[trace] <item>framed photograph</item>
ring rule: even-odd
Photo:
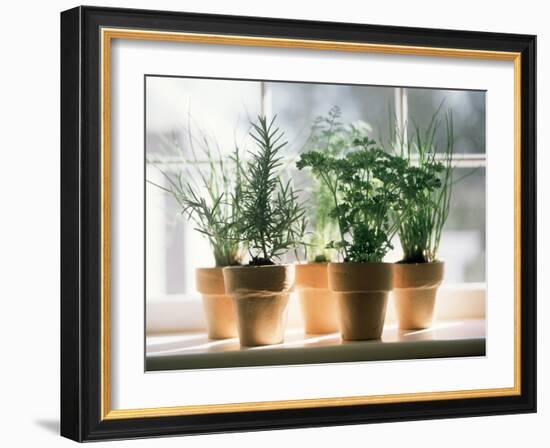
[[[79,7],[61,13],[61,233],[62,237],[61,346],[61,434],[76,441],[536,412],[536,101],[535,36],[91,7]]]

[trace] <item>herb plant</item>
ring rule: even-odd
[[[281,150],[288,143],[283,140],[284,134],[275,124],[276,116],[269,123],[265,117],[259,116],[257,122],[252,124],[250,135],[256,145],[256,151],[251,151],[244,175],[245,180],[240,203],[241,211],[235,226],[241,240],[247,245],[251,258],[250,265],[273,265],[275,260],[290,250],[296,250],[303,242],[306,227],[305,210],[303,206],[298,200],[298,196],[289,179],[285,184],[280,178],[282,162]]]
[[[438,144],[438,132],[442,123],[437,110],[426,128],[422,129],[415,124],[413,138],[405,145],[400,145],[400,156],[405,160],[410,170],[416,170],[425,180],[425,188],[418,188],[411,194],[405,195],[403,207],[399,211],[399,227],[398,232],[403,252],[402,263],[424,263],[436,261],[443,229],[449,214],[453,183],[453,173],[454,169],[452,163],[454,143],[452,112],[446,114],[445,119],[446,138],[444,147],[440,148]]]
[[[330,215],[337,220],[340,234],[339,239],[331,241],[328,246],[339,250],[345,262],[380,262],[389,250],[393,248],[392,241],[400,226],[401,213],[406,198],[416,195],[418,190],[426,188],[431,189],[436,180],[409,166],[404,158],[390,154],[379,148],[375,141],[363,136],[350,142],[350,151],[342,157],[337,157],[318,151],[311,151],[302,155],[297,165],[299,169],[310,167],[314,175],[326,185],[332,196],[333,208]]]
[[[239,219],[242,195],[243,173],[243,167],[237,145],[231,157],[223,156],[219,147],[215,151],[204,134],[197,139],[189,135],[189,145],[194,156],[194,160],[181,160],[183,168],[168,170],[162,167],[158,161],[151,161],[160,171],[166,180],[166,187],[148,180],[149,183],[165,191],[175,199],[181,208],[181,213],[193,222],[197,231],[207,238],[212,250],[216,266],[231,266],[241,264],[243,250],[235,227],[231,224]],[[199,143],[201,154],[197,154],[195,145]]]
[[[333,207],[333,195],[327,183],[317,177],[312,186],[312,206],[310,210],[312,229],[311,236],[306,246],[306,255],[309,261],[316,262],[326,262],[331,260],[333,256],[329,243],[339,237],[338,224],[332,213]],[[317,117],[312,125],[311,134],[305,146],[306,151],[319,151],[325,154],[335,157],[343,155],[349,148],[349,142],[362,135],[362,131],[366,124],[362,122],[346,126],[341,120],[341,109],[337,106],[333,106],[326,115]],[[327,177],[333,178],[337,173],[325,173]],[[330,179],[330,183],[334,183],[334,179]]]

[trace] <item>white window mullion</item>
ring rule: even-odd
[[[261,115],[268,119],[272,119],[272,89],[269,83],[262,81],[260,84],[261,91],[260,98],[260,107]]]
[[[396,87],[394,90],[395,120],[396,132],[398,133],[402,132],[405,152],[408,151],[407,142],[407,125],[409,117],[408,116],[408,88]],[[455,152],[453,155],[452,165],[457,168],[478,168],[486,166],[486,153],[459,153]]]

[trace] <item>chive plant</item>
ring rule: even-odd
[[[148,180],[148,182],[171,195],[180,207],[181,213],[195,225],[194,229],[208,239],[217,267],[241,265],[243,252],[238,233],[232,223],[239,220],[242,196],[243,174],[243,166],[237,145],[230,156],[224,156],[219,146],[211,142],[202,131],[198,137],[193,136],[189,130],[189,145],[193,158],[188,161],[183,155],[183,151],[178,147],[181,159],[177,169],[166,170],[159,161],[149,161],[160,170],[165,180],[165,186]]]
[[[404,195],[403,199],[404,203],[399,212],[399,228],[398,232],[403,254],[402,263],[426,263],[436,261],[443,230],[449,214],[453,185],[453,166],[454,132],[452,110],[446,114],[444,122],[439,117],[439,108],[424,129],[415,124],[413,138],[404,145],[402,139],[400,146],[400,157],[405,160],[410,170],[416,170],[425,180],[425,188],[416,189],[412,194]],[[439,132],[443,123],[445,127],[446,138],[443,144],[439,144]]]

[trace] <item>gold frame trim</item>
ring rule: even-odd
[[[101,220],[101,341],[101,420],[175,416],[252,411],[292,409],[438,400],[512,396],[521,394],[521,323],[520,319],[521,303],[521,156],[521,53],[445,48],[328,41],[205,34],[148,31],[129,29],[101,28],[101,209],[102,213]],[[112,39],[122,39],[179,42],[206,44],[306,49],[328,51],[362,52],[419,56],[446,57],[513,61],[514,65],[514,278],[514,387],[504,388],[382,395],[238,403],[207,405],[196,405],[117,410],[110,409],[110,193],[110,52]]]

